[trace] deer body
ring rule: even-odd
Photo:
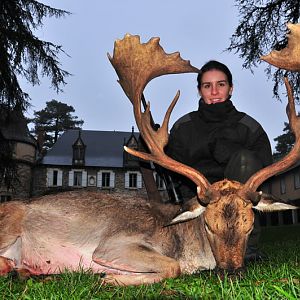
[[[32,275],[60,273],[66,269],[74,271],[82,269],[90,269],[95,273],[131,275],[130,283],[135,283],[134,276],[143,273],[144,277],[148,274],[156,281],[162,279],[167,274],[172,276],[182,273],[192,273],[200,269],[211,269],[215,267],[215,261],[205,231],[202,218],[198,218],[188,222],[165,227],[166,220],[178,210],[178,206],[170,205],[159,205],[152,208],[145,199],[137,198],[116,197],[101,193],[85,192],[68,192],[57,196],[46,196],[28,203],[18,202],[10,202],[0,206],[1,223],[0,244],[0,254],[2,259],[7,258],[11,268],[0,270],[2,274],[13,269],[20,270],[26,269]],[[173,261],[174,268],[170,270],[170,261]]]
[[[206,207],[202,207],[198,217],[185,222],[172,217],[178,213],[179,207],[171,204],[150,203],[144,198],[132,198],[117,194],[113,195],[87,191],[70,192],[42,197],[27,203],[14,201],[0,205],[0,273],[5,274],[13,270],[36,275],[45,274],[56,274],[68,270],[90,270],[95,273],[105,273],[105,280],[117,284],[130,284],[153,283],[169,277],[176,277],[182,274],[187,274],[206,269],[213,269],[217,266],[222,269],[237,270],[243,267],[243,260],[247,239],[253,224],[252,204],[237,196],[242,186],[239,182],[224,180],[213,185],[221,192]],[[186,204],[191,207],[197,205],[198,200],[195,198]],[[166,226],[170,222],[175,223]]]

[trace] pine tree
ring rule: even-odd
[[[29,103],[30,99],[29,95],[22,90],[18,78],[22,77],[26,79],[30,84],[35,85],[40,83],[39,70],[42,76],[50,77],[53,88],[58,92],[65,83],[65,77],[70,74],[61,68],[58,59],[58,54],[63,52],[63,48],[50,42],[41,40],[34,35],[34,31],[43,26],[43,19],[46,17],[54,17],[58,18],[70,14],[66,11],[53,8],[34,0],[0,0],[0,54],[0,103],[12,109],[17,105],[25,110]]]
[[[276,150],[273,154],[274,161],[276,161],[280,159],[290,152],[295,142],[295,137],[290,128],[289,123],[285,122],[284,125],[284,130],[283,128],[284,133],[275,138],[274,139],[275,142],[277,142],[275,149]]]
[[[35,111],[34,114],[35,117],[31,120],[34,125],[33,134],[38,135],[39,130],[43,130],[45,134],[45,139],[44,146],[46,149],[51,148],[58,138],[65,130],[70,129],[76,129],[81,128],[84,122],[83,120],[78,120],[77,116],[71,115],[76,111],[73,107],[66,104],[53,99],[54,100],[46,102],[46,107],[39,111]]]
[[[69,12],[51,7],[43,4],[35,0],[0,0],[0,116],[0,185],[4,185],[8,189],[13,188],[14,183],[18,182],[17,167],[16,161],[13,158],[13,150],[11,142],[4,137],[2,133],[2,128],[6,128],[11,121],[11,116],[17,111],[24,112],[30,103],[30,96],[22,90],[19,81],[21,77],[31,84],[35,85],[40,83],[40,76],[45,76],[50,78],[53,88],[57,91],[61,91],[61,86],[65,84],[65,77],[70,74],[61,68],[58,59],[58,55],[64,52],[60,45],[56,45],[50,42],[41,40],[34,35],[34,31],[42,27],[44,18],[49,17],[54,17],[59,18],[68,15]]]

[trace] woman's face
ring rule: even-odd
[[[205,72],[202,76],[201,85],[199,89],[199,92],[201,96],[206,104],[214,104],[226,101],[231,94],[234,87],[230,87],[228,81],[226,74],[221,71],[217,70],[212,70]]]

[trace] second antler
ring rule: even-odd
[[[293,93],[292,89],[287,78],[284,78],[285,84],[287,90],[288,98],[287,113],[290,127],[295,136],[295,144],[292,150],[282,159],[269,166],[268,166],[251,176],[244,186],[243,191],[249,190],[254,191],[266,180],[272,176],[287,169],[300,159],[300,118],[296,115]],[[288,35],[288,46],[280,51],[273,51],[269,54],[260,58],[277,67],[291,71],[300,71],[300,24],[287,24],[290,33]]]

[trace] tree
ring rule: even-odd
[[[284,133],[275,138],[274,139],[275,142],[277,142],[275,149],[276,150],[273,154],[273,159],[276,161],[280,159],[290,152],[295,142],[295,137],[290,128],[289,123],[285,122],[284,123],[284,130],[283,128]]]
[[[73,107],[61,102],[54,100],[46,102],[46,107],[39,111],[35,111],[34,114],[35,117],[31,120],[34,125],[33,134],[38,135],[39,131],[43,130],[45,134],[45,141],[44,145],[46,149],[50,148],[55,143],[62,132],[68,129],[76,129],[81,128],[84,122],[83,120],[78,120],[78,117],[71,114],[75,112],[75,110]]]
[[[18,182],[17,165],[12,156],[14,151],[11,142],[2,135],[1,129],[6,128],[11,121],[12,115],[17,111],[24,112],[28,106],[30,101],[30,96],[22,90],[19,81],[20,76],[26,79],[30,84],[35,85],[40,83],[40,76],[45,76],[50,78],[53,87],[57,92],[61,90],[61,86],[65,84],[65,77],[70,74],[61,68],[58,59],[58,55],[64,52],[61,46],[39,39],[34,35],[34,31],[43,26],[43,19],[47,17],[54,17],[59,18],[69,14],[69,12],[51,7],[43,4],[35,0],[0,0],[0,116],[0,184],[4,184],[9,190],[17,180]]]
[[[23,91],[19,83],[18,77],[24,77],[30,84],[35,85],[40,83],[40,78],[37,72],[40,70],[41,76],[46,76],[51,78],[52,87],[57,91],[61,90],[60,86],[65,84],[65,77],[70,74],[61,68],[58,59],[58,54],[64,52],[61,46],[45,41],[41,40],[34,35],[33,31],[43,26],[43,19],[46,17],[54,17],[58,18],[69,14],[69,12],[51,7],[43,4],[35,0],[0,0],[0,54],[0,103],[12,109],[17,105],[24,110],[28,107],[30,98],[28,94]]]
[[[238,8],[240,17],[239,24],[231,38],[230,46],[226,50],[241,54],[239,56],[244,60],[243,67],[252,70],[260,63],[260,56],[268,53],[272,50],[279,50],[285,47],[287,43],[286,32],[287,34],[286,22],[299,23],[300,17],[300,1],[290,0],[237,0],[236,5]],[[300,85],[300,74],[297,72],[288,72],[281,69],[277,69],[269,66],[264,70],[268,77],[274,81],[273,95],[279,100],[279,87],[283,81],[283,76],[288,74],[295,93],[295,98],[299,103]]]

